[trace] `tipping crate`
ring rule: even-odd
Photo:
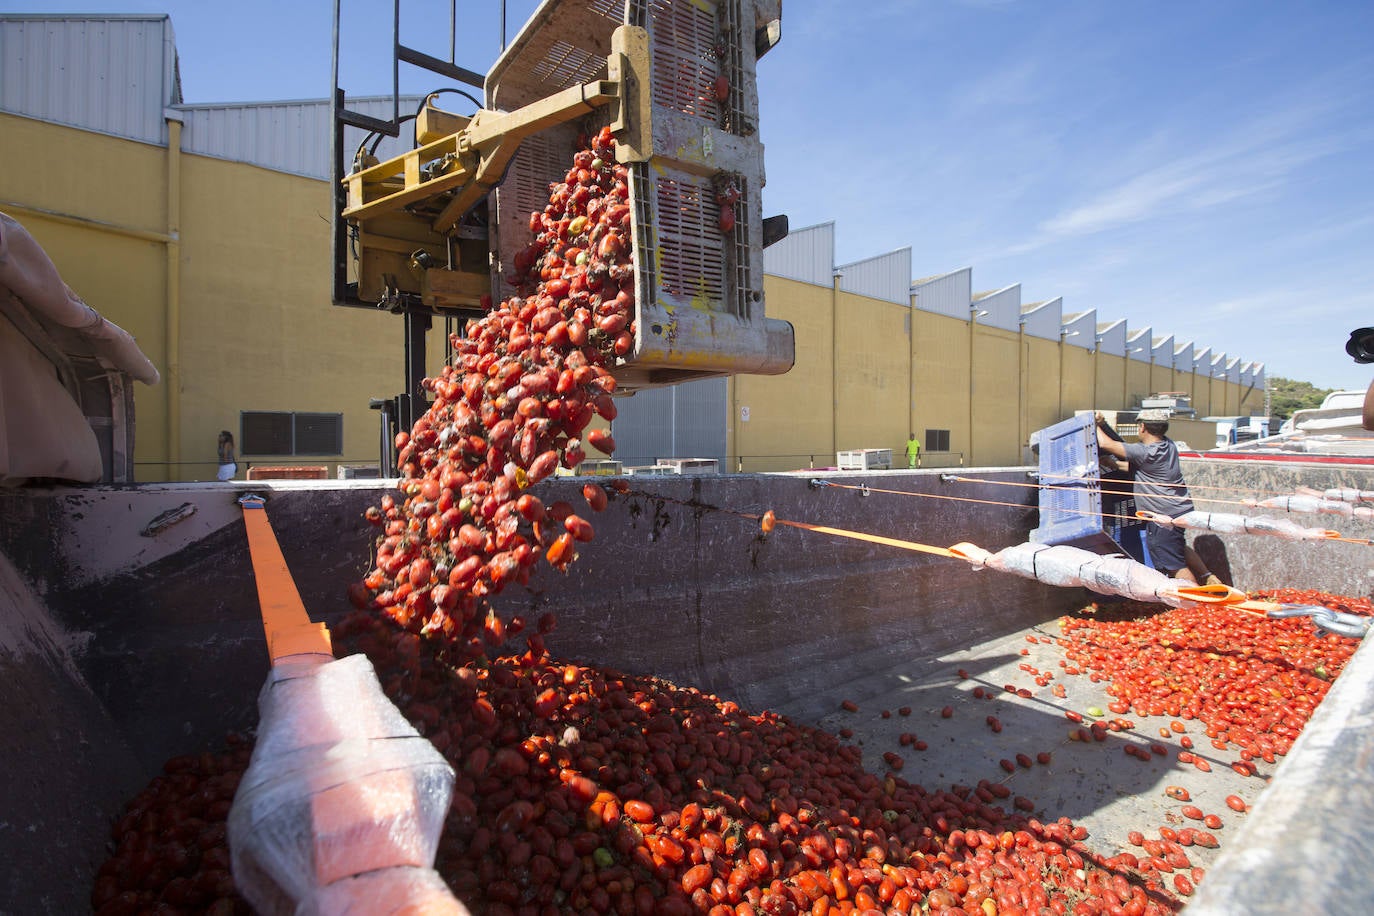
[[[504,181],[493,194],[494,247],[504,268],[529,241],[528,214],[547,203],[548,181],[562,178],[579,132],[610,125],[617,137],[617,159],[628,165],[636,288],[635,347],[612,368],[623,390],[634,390],[730,373],[781,374],[795,361],[792,325],[765,316],[763,296],[764,223],[759,196],[765,179],[758,129],[757,57],[777,41],[780,11],[776,0],[595,0],[583,4],[544,2],[487,76],[488,102],[504,110],[524,106],[572,86],[619,73],[623,89],[617,105],[602,107],[582,121],[546,130],[521,146]]]

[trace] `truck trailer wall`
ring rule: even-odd
[[[986,484],[945,481],[938,471],[829,476],[833,482],[987,501],[981,503],[812,486],[809,477],[761,475],[630,479],[634,489],[593,519],[599,534],[565,576],[542,568],[529,589],[512,589],[497,599],[504,614],[557,612],[560,624],[548,641],[555,655],[661,676],[814,723],[844,699],[864,700],[902,686],[913,659],[930,659],[1054,618],[1094,598],[1082,589],[1056,589],[939,557],[800,530],[781,523],[765,538],[753,516],[771,508],[781,518],[943,545],[969,540],[993,551],[1024,540],[1036,521],[1033,489],[999,485],[1026,481],[1026,468],[969,470]],[[9,689],[0,724],[12,739],[0,752],[9,779],[0,801],[0,850],[8,869],[0,888],[0,911],[69,912],[80,908],[121,805],[171,756],[217,746],[227,731],[251,728],[267,661],[241,516],[234,499],[248,487],[187,483],[157,487],[0,490],[0,664]],[[309,612],[329,624],[348,608],[343,589],[367,568],[373,533],[360,514],[389,490],[373,481],[328,483],[282,482],[253,489],[269,496],[267,510]],[[1368,546],[1235,535],[1209,545],[1203,536],[1198,549],[1216,549],[1214,566],[1248,589],[1282,584],[1358,594],[1369,593]],[[1296,482],[1374,488],[1369,476],[1318,467],[1245,469],[1212,460],[1184,464],[1193,484],[1282,490]],[[542,498],[577,500],[584,478],[542,483]]]
[[[595,519],[598,535],[566,576],[541,567],[529,590],[511,589],[497,599],[504,614],[557,611],[561,626],[548,640],[553,653],[697,685],[755,708],[771,707],[814,721],[866,678],[876,692],[892,665],[1055,617],[1083,596],[972,569],[961,562],[819,535],[780,525],[765,539],[756,520],[716,510],[724,507],[938,543],[971,539],[994,549],[1025,539],[1034,510],[810,488],[806,477],[737,476],[633,480],[641,494],[617,499]],[[233,500],[244,487],[185,484],[154,487],[0,491],[0,548],[17,570],[1,611],[7,634],[38,613],[71,647],[68,653],[4,657],[11,686],[3,723],[16,742],[4,751],[7,771],[27,774],[8,783],[0,818],[25,829],[0,831],[0,850],[10,875],[0,911],[31,910],[42,888],[69,888],[49,913],[78,910],[122,803],[171,756],[219,746],[226,732],[251,728],[268,664],[241,517]],[[309,612],[333,623],[349,608],[344,589],[368,567],[373,530],[360,515],[387,490],[361,481],[327,486],[283,481],[266,490],[269,516]],[[883,486],[948,492],[937,472],[882,475]],[[542,498],[580,500],[581,479],[541,484]],[[183,519],[145,537],[141,532],[170,509]],[[59,843],[71,851],[70,861],[53,861]],[[1006,497],[999,489],[983,487],[985,498]],[[1024,470],[997,474],[1024,479]]]
[[[1223,539],[1213,534],[1189,532],[1189,539],[1214,571],[1226,581],[1248,591],[1287,586],[1357,596],[1374,596],[1374,548],[1365,544],[1323,540],[1294,542],[1263,535],[1234,535]],[[1327,464],[1202,458],[1182,460],[1182,469],[1198,510],[1288,519],[1303,527],[1331,529],[1351,539],[1374,539],[1374,523],[1348,520],[1333,515],[1294,513],[1236,505],[1245,498],[1292,494],[1299,485],[1321,490],[1338,487],[1374,490],[1374,467]]]

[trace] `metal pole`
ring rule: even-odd
[[[401,44],[399,37],[400,15],[400,0],[393,0],[393,109],[392,124],[398,126],[399,122],[399,68]]]

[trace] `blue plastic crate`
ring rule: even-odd
[[[1093,414],[1081,414],[1033,433],[1029,444],[1038,451],[1040,525],[1030,533],[1030,542],[1054,545],[1067,544],[1102,554],[1124,553],[1143,562],[1147,561],[1143,537],[1144,525],[1124,519],[1133,517],[1135,509],[1129,478],[1116,481],[1103,492],[1095,424]]]

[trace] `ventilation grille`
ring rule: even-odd
[[[503,190],[514,195],[515,216],[527,218],[532,211],[543,211],[549,202],[551,183],[560,180],[569,167],[572,151],[570,144],[563,142],[560,132],[544,132],[522,140],[518,155],[510,170],[507,182],[503,184]]]
[[[710,182],[683,175],[673,178],[662,176],[657,178],[655,191],[658,219],[658,235],[661,252],[659,285],[662,293],[685,299],[705,298],[709,302],[718,303],[725,299],[723,270],[724,246],[718,223],[719,210]]]
[[[533,69],[531,76],[551,86],[565,87],[590,81],[605,69],[605,58],[560,40],[552,43],[544,56]]]
[[[754,286],[751,275],[750,245],[748,212],[750,188],[743,178],[736,178],[736,185],[741,193],[740,200],[735,203],[736,218],[734,232],[722,237],[727,246],[729,257],[727,268],[733,288],[726,302],[727,310],[739,317],[747,319],[751,317],[752,293]]]
[[[742,24],[739,0],[723,0],[719,9],[721,19],[720,28],[723,35],[734,36],[735,40],[726,43],[728,49],[724,59],[717,61],[718,69],[728,77],[730,90],[726,101],[719,105],[719,125],[722,129],[743,136],[754,133],[754,125],[747,122],[744,117],[744,66],[745,42],[752,42],[752,29],[746,30]]]
[[[715,123],[720,120],[720,107],[716,100],[714,84],[720,69],[716,57],[717,25],[710,7],[682,1],[656,0],[649,5],[652,18],[651,38],[653,93],[655,104]]]

